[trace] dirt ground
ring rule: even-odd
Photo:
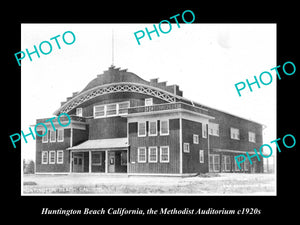
[[[274,174],[249,174],[227,173],[220,173],[216,174],[206,174],[194,177],[150,177],[119,175],[80,174],[60,175],[23,175],[23,195],[59,195],[63,194],[74,195],[85,195],[89,194],[96,195],[276,195],[276,178]]]

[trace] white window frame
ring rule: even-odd
[[[231,139],[238,140],[240,140],[240,136],[239,129],[231,127],[230,130],[230,135]]]
[[[207,138],[207,127],[205,123],[202,123],[202,138]]]
[[[242,171],[243,170],[243,163],[241,164],[242,166],[240,166],[241,168],[240,170],[239,167],[235,159],[234,161],[234,171]]]
[[[122,102],[119,102],[117,105],[117,115],[127,115],[128,113],[128,109],[129,107],[130,109],[130,101],[126,101]],[[128,104],[127,112],[125,113],[120,113],[120,104],[124,104],[124,103]],[[122,109],[124,109],[123,107]]]
[[[56,129],[55,131],[53,130],[49,130],[50,134],[50,142],[56,142]],[[53,136],[53,135],[54,133],[54,139],[53,141],[51,137]]]
[[[151,163],[157,163],[158,161],[157,147],[155,146],[149,146],[148,149],[148,162]],[[151,150],[155,149],[153,150],[155,150],[155,160],[152,160],[150,156],[151,154]]]
[[[230,171],[231,167],[231,157],[228,155],[223,155],[224,157],[224,171]],[[229,158],[229,163],[227,164],[227,158],[228,160]],[[227,165],[230,165],[229,166],[229,168],[227,168]]]
[[[148,122],[148,126],[149,124],[148,131],[149,136],[157,136],[158,133],[157,128],[157,120],[151,120],[149,121]],[[155,133],[151,134],[151,123],[155,123]]]
[[[57,164],[63,164],[64,160],[64,151],[62,150],[58,150],[56,154],[57,162]],[[62,158],[60,162],[59,159],[59,154],[62,154],[61,158]]]
[[[253,132],[249,131],[248,133],[249,139],[248,138],[249,142],[256,143],[256,134]]]
[[[160,136],[164,136],[169,135],[169,119],[164,119],[166,120],[160,120]],[[162,133],[162,122],[167,122],[167,133]]]
[[[186,142],[184,143],[183,144],[183,151],[186,153],[190,153],[190,144]]]
[[[138,147],[137,152],[137,162],[140,163],[146,163],[147,161],[147,151],[146,147]],[[144,150],[145,154],[144,153],[145,157],[145,160],[140,160],[141,150]]]
[[[213,169],[209,168],[210,173],[211,172],[219,172],[221,171],[220,164],[221,160],[220,155],[216,154],[210,154],[209,157],[210,159],[212,156],[212,162],[208,161],[210,162],[210,167],[213,167],[211,168]],[[219,158],[219,161],[218,165],[219,169],[216,169],[216,164],[215,162],[217,157]]]
[[[42,156],[41,164],[48,164],[48,163],[49,157],[48,159],[49,154],[48,156],[48,151],[42,151],[41,158]],[[44,155],[46,155],[46,161],[44,161]]]
[[[170,157],[169,146],[160,146],[160,162],[163,163],[169,163]],[[167,149],[167,153],[168,159],[167,160],[163,160],[162,157],[163,156],[162,151],[163,153],[162,149],[165,148]]]
[[[76,108],[76,116],[78,116],[82,117],[82,108]]]
[[[146,121],[142,121],[144,122],[138,122],[138,132],[137,130],[138,137],[146,137],[147,136]],[[143,130],[145,130],[144,134],[140,134],[140,124],[145,124],[145,129]]]
[[[111,117],[123,115],[127,115],[128,113],[128,108],[130,108],[130,101],[126,101],[122,102],[118,102],[106,104],[96,105],[94,105],[93,110],[93,115],[95,119],[98,118]],[[107,115],[107,110],[108,106],[110,106],[111,105],[116,105],[116,114]],[[103,107],[104,114],[100,116],[96,116],[96,108],[98,107]],[[125,104],[123,103],[128,104],[128,107],[126,108],[120,108],[120,104]],[[123,110],[123,109],[127,109],[127,111],[126,112],[120,113],[120,109]]]
[[[57,142],[63,142],[64,140],[64,129],[57,129]],[[60,137],[59,133],[62,132],[62,139],[59,139],[59,135]]]
[[[54,151],[49,151],[49,164],[55,164],[56,158],[56,152]],[[51,160],[52,157],[51,156],[52,152],[54,154],[54,158],[53,156],[54,161]]]
[[[48,143],[48,134],[49,136],[48,131],[47,129],[47,134],[42,137],[42,143]],[[41,132],[43,132],[44,135],[46,131],[45,130]],[[47,140],[44,140],[45,139]]]
[[[215,123],[210,123],[208,124],[209,130],[209,135],[215,136],[219,136],[219,124]]]
[[[204,150],[199,150],[199,161],[200,163],[204,163]]]
[[[153,104],[153,98],[146,98],[145,101],[145,106],[152,106]]]
[[[104,105],[94,105],[93,110],[94,117],[95,119],[98,118],[102,118],[106,117],[106,106]],[[100,116],[96,116],[96,108],[98,107],[103,107],[104,115]]]
[[[118,103],[109,103],[111,104],[106,104],[105,107],[105,113],[106,117],[113,117],[118,115]],[[107,108],[110,106],[113,106],[111,105],[115,105],[115,111],[114,109],[115,113],[116,114],[112,114],[108,115],[107,112],[108,112]]]
[[[193,143],[195,144],[199,144],[199,135],[195,134],[193,134]]]

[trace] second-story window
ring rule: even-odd
[[[64,130],[62,129],[58,129],[57,132],[58,133],[57,136],[57,141],[59,142],[63,142],[64,140]]]
[[[230,128],[230,131],[231,139],[240,140],[240,138],[239,129],[235,128]]]
[[[52,130],[50,130],[50,142],[56,142],[56,131]]]
[[[169,135],[169,120],[160,120],[160,135]]]
[[[154,121],[149,121],[149,136],[157,136],[157,121],[156,120]]]
[[[255,143],[256,141],[255,133],[253,132],[249,132],[248,134],[249,138],[249,142],[251,142]]]
[[[209,123],[208,128],[209,126],[209,135],[218,136],[219,136],[219,124],[213,123]]]
[[[139,122],[138,125],[138,137],[145,137],[146,135],[146,122]]]

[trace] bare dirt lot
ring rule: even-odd
[[[23,175],[23,194],[28,195],[56,195],[67,194],[74,195],[79,194],[83,195],[87,194],[102,195],[276,195],[276,179],[274,174],[251,174],[220,173],[216,174],[206,174],[198,176],[181,178],[182,177],[150,177],[119,175],[80,174],[60,175]]]

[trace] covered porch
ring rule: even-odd
[[[127,138],[115,138],[113,139],[106,139],[92,140],[88,140],[76,146],[68,148],[70,151],[70,172],[73,173],[127,173],[127,167],[128,155],[127,153],[128,149]]]

